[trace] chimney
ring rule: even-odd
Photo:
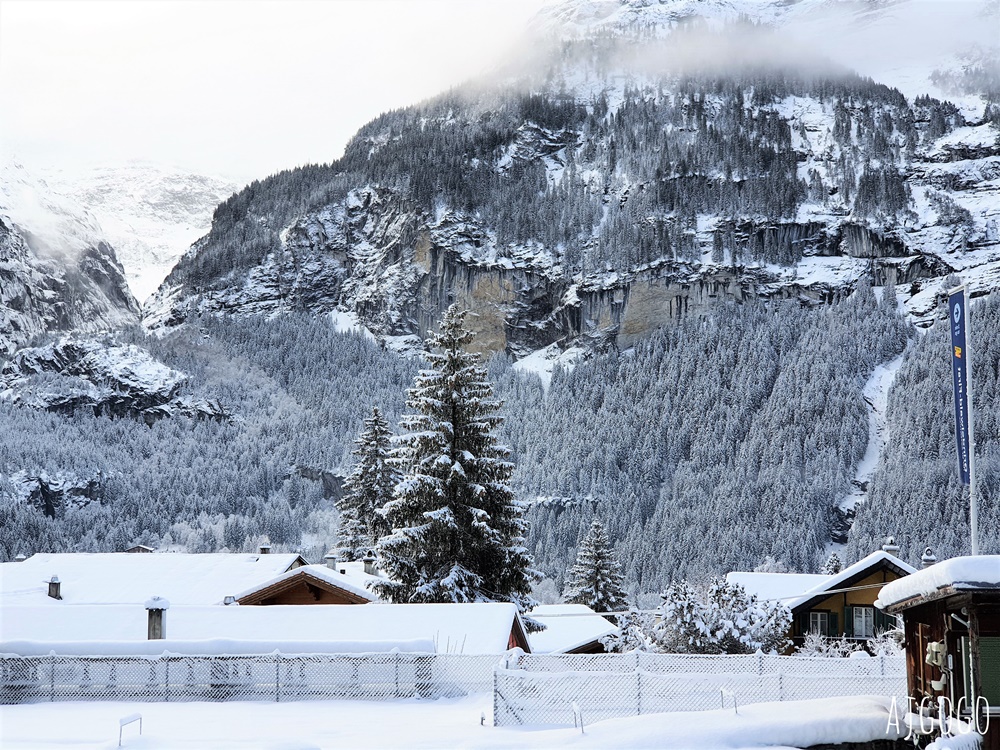
[[[22,553],[23,554],[18,554],[15,558],[14,562],[22,562],[26,560],[26,556]]]
[[[892,536],[887,536],[885,542],[882,547],[882,551],[895,556],[899,556],[898,555],[900,551],[900,547],[896,544]]]
[[[57,575],[52,575],[48,582],[48,596],[58,600],[62,600],[61,591],[61,583]]]
[[[269,554],[271,550],[271,546],[268,540],[260,544],[259,550],[259,554],[264,555]]]
[[[326,554],[323,559],[325,564],[329,569],[336,570],[337,568],[337,556],[332,550]]]
[[[165,638],[165,611],[169,608],[170,604],[168,600],[158,596],[155,596],[145,602],[145,607],[148,613],[148,640],[157,640]]]
[[[376,565],[376,557],[372,551],[368,551],[363,559],[364,569],[365,574],[373,576],[378,576],[378,571]]]
[[[235,596],[228,595],[224,597],[223,605],[228,606],[236,604],[236,600]]]
[[[933,565],[938,561],[931,547],[926,547],[922,555],[921,560],[922,568],[927,568]]]

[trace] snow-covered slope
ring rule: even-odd
[[[48,185],[16,163],[0,165],[0,353],[9,353],[39,333],[77,329],[89,331],[114,329],[137,322],[138,306],[127,285],[122,267],[95,217],[74,201],[51,190]]]
[[[613,343],[622,348],[686,315],[701,315],[721,301],[792,297],[814,305],[847,295],[863,275],[877,286],[893,282],[913,319],[924,324],[934,317],[942,279],[958,270],[978,295],[1000,285],[997,181],[1000,129],[979,91],[962,95],[958,105],[925,97],[951,80],[951,88],[969,87],[960,58],[984,59],[977,25],[920,47],[913,68],[884,66],[872,39],[901,29],[922,40],[925,0],[856,3],[831,0],[567,0],[544,9],[538,26],[564,40],[558,52],[546,47],[532,65],[513,65],[486,83],[381,117],[361,129],[338,164],[270,177],[223,204],[211,232],[185,255],[145,309],[148,326],[176,323],[197,312],[241,313],[349,310],[379,337],[426,335],[451,301],[474,311],[478,346],[523,357],[546,347]],[[971,0],[943,26],[995,19],[993,0]],[[888,77],[874,82],[847,70],[858,59]],[[897,80],[908,83],[906,93],[890,88]],[[869,57],[851,52],[861,44]]]
[[[215,207],[237,189],[238,185],[222,178],[201,175],[166,166],[142,164],[96,168],[78,175],[52,170],[44,174],[49,185],[87,208],[99,222],[105,237],[115,249],[124,268],[132,293],[141,302],[157,288],[177,260],[192,243],[208,231]]]

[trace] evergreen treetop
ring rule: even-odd
[[[564,595],[567,602],[587,605],[596,612],[604,612],[620,610],[626,603],[626,593],[623,588],[623,578],[619,564],[602,523],[595,518],[581,543],[575,564],[569,572],[569,578]]]
[[[358,459],[351,473],[344,481],[342,498],[336,503],[341,515],[341,522],[336,553],[340,560],[349,561],[362,559],[390,529],[380,510],[391,499],[394,486],[400,477],[398,471],[390,462],[390,439],[392,435],[387,422],[377,407],[373,407],[372,415],[364,421],[362,433],[355,442],[356,448],[351,453]]]
[[[524,504],[516,498],[508,485],[513,469],[507,449],[498,443],[493,431],[501,424],[500,403],[491,399],[492,387],[477,355],[463,350],[473,336],[464,326],[465,313],[452,306],[445,313],[438,333],[430,339],[429,369],[420,371],[408,393],[407,406],[416,411],[400,420],[405,433],[397,439],[397,459],[403,474],[392,499],[383,510],[393,532],[378,542],[380,565],[391,580],[376,586],[380,593],[395,602],[449,602],[512,601],[523,611],[535,604],[530,596],[531,560],[525,548]]]

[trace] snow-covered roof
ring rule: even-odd
[[[530,613],[531,617],[546,626],[546,630],[529,634],[528,638],[534,653],[565,653],[593,642],[604,636],[617,631],[617,626],[585,605],[577,604],[561,604],[559,605],[542,605],[534,608]]]
[[[313,606],[291,605],[259,606],[173,606],[164,613],[165,635],[171,642],[222,639],[263,642],[408,643],[417,640],[432,642],[437,653],[504,654],[517,616],[515,605],[507,603],[440,604],[396,604],[374,603],[363,606]],[[128,649],[122,644],[147,642],[147,612],[143,605],[111,605],[25,606],[5,608],[0,623],[0,653],[13,647],[10,642],[32,642],[39,648],[58,650],[59,643],[91,642],[92,653],[100,654],[109,649]]]
[[[751,572],[729,572],[726,577],[727,583],[740,585],[749,595],[756,595],[759,600],[788,602],[825,583],[831,576],[826,574],[806,574]]]
[[[25,605],[64,606],[68,604],[142,604],[152,596],[162,596],[176,605],[221,604],[225,597],[276,577],[302,561],[297,554],[155,553],[143,554],[117,553],[52,553],[34,555],[21,562],[0,563],[0,603],[6,619],[8,607]],[[62,602],[47,596],[47,582],[54,574],[60,579]]]
[[[818,596],[846,585],[851,580],[864,575],[866,571],[886,562],[905,575],[914,573],[916,569],[904,561],[880,549],[835,574],[829,575],[778,573],[732,572],[726,576],[728,582],[739,584],[750,594],[754,594],[761,600],[779,600],[789,608],[793,609]]]
[[[916,598],[929,597],[940,591],[944,594],[959,591],[983,589],[1000,589],[1000,554],[989,556],[970,556],[958,557],[939,562],[929,567],[892,582],[883,587],[875,604],[882,609]]]
[[[304,566],[290,570],[266,581],[254,585],[234,595],[238,601],[246,597],[300,576],[312,577],[370,601],[377,601],[379,597],[367,587],[370,582],[385,580],[381,576],[364,573],[364,563],[360,561],[336,563],[336,569],[317,564]]]
[[[837,589],[847,585],[851,580],[864,575],[866,571],[882,563],[886,563],[896,568],[906,575],[910,575],[916,572],[916,569],[904,561],[885,551],[880,550],[870,554],[852,565],[845,568],[835,575],[829,576],[827,580],[804,593],[802,597],[785,602],[789,609],[793,609],[815,597],[829,591]]]

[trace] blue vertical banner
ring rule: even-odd
[[[960,478],[963,484],[971,485],[973,450],[969,390],[969,352],[967,344],[967,314],[968,310],[965,286],[950,291],[948,299],[952,349],[951,359],[952,363],[956,428],[956,437]]]

